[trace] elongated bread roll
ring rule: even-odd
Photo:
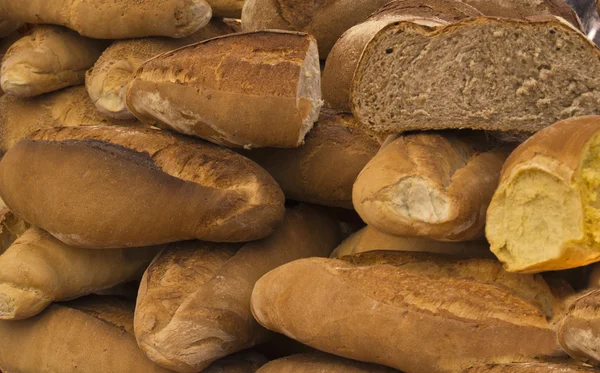
[[[305,353],[291,356],[271,361],[258,370],[258,373],[398,373],[397,370],[381,366],[359,362],[323,353]]]
[[[446,26],[429,27],[410,22],[394,23],[385,27],[370,40],[360,60],[351,91],[352,111],[358,120],[371,130],[380,133],[396,133],[406,131],[457,128],[508,131],[535,132],[561,119],[599,113],[597,102],[600,96],[600,51],[582,32],[560,17],[540,17],[530,20],[484,17],[476,17],[462,20]],[[460,53],[462,62],[457,63],[456,56]]]
[[[446,25],[452,22],[468,17],[484,15],[469,5],[457,0],[397,0],[389,3],[378,10],[365,21],[354,26],[348,30],[338,39],[328,56],[323,74],[322,92],[325,106],[340,110],[351,111],[350,92],[353,78],[361,56],[368,42],[384,27],[395,22],[411,22],[429,27]]]
[[[558,336],[560,344],[565,351],[573,358],[595,366],[600,366],[600,318],[599,314],[600,306],[600,290],[595,290],[574,301],[566,314],[562,319],[558,327]]]
[[[331,255],[332,258],[340,258],[344,256],[359,254],[364,252],[379,251],[393,251],[426,252],[453,255],[470,258],[480,258],[493,256],[486,241],[475,241],[452,243],[454,242],[443,242],[417,237],[402,237],[389,235],[381,232],[370,226],[363,228],[349,237],[340,244]]]
[[[133,333],[133,303],[126,302],[110,297],[87,297],[67,303],[52,305],[44,312],[32,318],[18,321],[0,321],[0,370],[7,372],[32,373],[50,372],[73,373],[96,373],[101,372],[124,373],[167,373],[172,372],[158,366],[148,359],[137,345]]]
[[[296,147],[302,144],[304,137],[318,119],[321,106],[320,69],[316,44],[313,37],[305,34],[280,31],[266,31],[246,34],[235,34],[212,39],[185,47],[156,57],[144,63],[137,72],[127,91],[127,106],[135,116],[144,122],[202,138],[218,144],[234,147]]]
[[[507,154],[503,151],[489,150],[484,133],[424,133],[408,134],[400,137],[381,150],[365,167],[356,181],[353,191],[353,201],[355,209],[367,223],[387,234],[402,236],[416,236],[445,241],[466,241],[483,236],[485,221],[485,212],[497,185],[501,168]]]
[[[352,187],[358,175],[367,163],[376,154],[380,147],[379,143],[359,129],[359,124],[348,114],[338,113],[328,110],[322,110],[318,123],[306,136],[304,145],[294,149],[276,149],[270,148],[258,149],[242,153],[266,169],[275,179],[282,188],[287,198],[298,201],[337,207],[352,208]]]
[[[86,248],[120,248],[145,246],[197,238],[211,241],[240,242],[262,238],[272,233],[283,217],[284,209],[284,196],[277,184],[264,170],[251,161],[231,151],[205,142],[197,141],[154,129],[95,126],[53,128],[39,131],[9,149],[0,163],[0,195],[10,209],[27,221],[42,228],[69,245]]]
[[[76,298],[129,281],[141,278],[144,271],[154,257],[163,247],[157,246],[133,251],[120,249],[102,250],[79,249],[68,246],[41,229],[33,227],[23,233],[0,257],[0,319],[22,319],[36,315],[53,302]]]
[[[288,211],[281,227],[270,237],[241,246],[209,244],[196,242],[174,245],[158,257],[147,270],[141,283],[136,310],[135,332],[139,345],[151,359],[164,367],[185,373],[199,372],[216,359],[264,342],[270,338],[269,333],[253,319],[250,309],[250,297],[255,283],[262,275],[279,266],[297,259],[316,256],[328,256],[341,239],[338,223],[322,211],[305,205],[301,205]]]
[[[491,245],[491,249],[510,271],[523,272],[540,272],[578,267],[600,260],[600,211],[595,203],[600,183],[600,115],[563,120],[538,133],[522,144],[511,154],[503,168],[500,183],[487,212],[486,236]]]
[[[107,42],[85,38],[70,30],[57,26],[43,25],[34,28],[30,33],[14,43],[7,51],[2,61],[1,76],[0,82],[3,90],[7,93],[21,97],[31,97],[63,88],[84,83],[86,70],[92,67],[107,46]]]
[[[530,363],[519,363],[497,364],[483,365],[470,368],[464,371],[464,373],[593,373],[598,371],[593,368],[574,364],[571,362],[557,363],[535,362]]]
[[[89,97],[84,86],[76,86],[28,99],[24,99],[9,95],[0,96],[0,154],[3,154],[15,144],[36,130],[64,126],[68,127],[84,125],[101,125],[142,126],[141,122],[135,120],[115,120],[99,113],[94,106]]]
[[[257,282],[252,295],[252,311],[257,320],[266,327],[326,352],[362,361],[383,364],[410,373],[459,372],[476,364],[548,356],[558,352],[556,335],[546,319],[552,311],[552,305],[540,306],[539,300],[545,299],[545,303],[553,302],[550,290],[541,277],[517,275],[504,272],[498,262],[482,259],[460,261],[395,252],[384,254],[380,252],[360,254],[344,260],[315,258],[298,260],[271,271]]]
[[[6,15],[7,19],[34,24],[54,24],[64,26],[76,31],[81,35],[98,39],[118,39],[151,36],[185,37],[190,35],[206,25],[212,16],[211,8],[205,0],[115,0],[107,1],[87,0],[29,0],[24,2],[20,0],[0,0],[0,14]]]
[[[118,119],[130,119],[135,117],[126,107],[126,87],[133,78],[136,71],[143,62],[160,54],[200,41],[214,37],[231,33],[235,31],[231,24],[219,19],[213,19],[209,24],[189,37],[177,39],[162,37],[134,39],[117,41],[105,50],[95,64],[86,74],[86,87],[91,98],[100,112],[108,116]]]

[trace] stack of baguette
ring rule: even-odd
[[[600,49],[584,35],[579,17],[563,0],[387,0],[0,0],[0,373],[256,373],[490,373],[595,372],[600,365]]]

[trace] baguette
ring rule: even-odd
[[[296,147],[302,144],[305,135],[317,120],[321,106],[320,73],[317,48],[314,38],[305,34],[280,31],[261,32],[223,36],[181,48],[175,51],[158,56],[144,63],[138,70],[127,91],[127,106],[134,115],[144,122],[202,138],[217,144],[233,147]]]
[[[76,298],[129,281],[140,279],[144,271],[154,257],[163,247],[150,247],[134,251],[121,249],[105,250],[94,250],[74,248],[64,244],[41,229],[32,227],[21,235],[0,257],[0,320],[11,320],[29,318],[39,313],[53,302]]]
[[[173,246],[158,257],[146,271],[140,287],[136,309],[135,332],[139,345],[151,359],[163,367],[184,373],[200,371],[217,359],[266,341],[271,337],[253,318],[250,309],[250,298],[255,282],[267,272],[288,262],[301,258],[315,256],[328,256],[341,239],[338,223],[324,213],[305,205],[288,210],[282,225],[271,237],[245,245],[229,246],[194,242]]]
[[[208,23],[212,15],[211,8],[205,0],[113,0],[109,1],[85,0],[26,0],[0,0],[0,14],[6,15],[7,19],[24,23],[41,24],[54,24],[67,27],[84,36],[99,39],[119,39],[152,36],[165,36],[177,38],[189,36]]]
[[[337,356],[321,353],[308,353],[295,355],[271,361],[258,370],[258,373],[398,373],[398,370],[372,364],[368,364],[342,358]]]
[[[579,30],[561,18],[553,17],[538,17],[534,20],[503,19],[483,17],[465,19],[442,27],[429,27],[410,22],[394,23],[382,29],[368,43],[359,62],[351,90],[351,107],[356,118],[370,130],[379,133],[395,133],[412,130],[434,130],[454,128],[526,132],[535,132],[561,119],[600,112],[597,103],[600,98],[600,69],[600,50]]]
[[[0,163],[0,195],[10,209],[27,221],[45,230],[68,245],[85,248],[121,248],[147,246],[191,239],[201,239],[211,241],[240,242],[259,239],[271,234],[284,216],[284,196],[277,184],[266,172],[253,162],[233,152],[205,142],[196,141],[154,129],[95,126],[53,128],[36,132],[10,149]]]
[[[148,359],[138,347],[132,332],[133,316],[133,304],[109,297],[87,297],[67,303],[53,305],[39,315],[29,319],[17,321],[0,321],[0,369],[4,372],[33,373],[51,372],[72,373],[96,373],[100,372],[123,373],[167,373],[172,372],[158,366]]]
[[[574,364],[570,362],[562,363],[556,363],[537,362],[533,363],[519,363],[497,364],[477,366],[466,370],[462,373],[593,373],[598,371],[593,368]]]
[[[493,256],[486,241],[474,241],[457,243],[436,241],[417,237],[401,237],[389,235],[381,232],[370,226],[368,226],[353,234],[341,243],[332,253],[331,258],[336,258],[374,251],[400,251],[437,253],[451,255],[468,258],[474,258],[493,257]]]
[[[84,83],[86,69],[91,68],[107,46],[107,42],[85,38],[70,30],[57,26],[43,25],[34,28],[30,33],[17,41],[8,49],[2,61],[1,76],[0,82],[3,90],[8,93],[21,97],[31,97],[63,88]]]
[[[599,315],[600,301],[600,290],[594,290],[574,301],[566,314],[562,319],[558,326],[558,337],[561,346],[572,358],[594,366],[600,366],[600,319]]]
[[[374,13],[364,22],[358,24],[349,29],[338,39],[328,56],[323,74],[322,92],[326,107],[347,111],[351,111],[350,98],[350,92],[354,75],[361,56],[369,40],[385,27],[395,22],[411,22],[430,27],[447,25],[452,22],[468,17],[480,16],[484,14],[469,5],[457,0],[401,0],[391,2]]]
[[[257,282],[252,295],[252,310],[256,319],[267,328],[279,332],[317,349],[344,357],[387,366],[410,373],[461,372],[470,366],[492,362],[550,356],[559,351],[555,333],[547,321],[553,309],[550,304],[540,307],[539,300],[553,301],[550,290],[541,277],[527,276],[505,273],[498,262],[481,259],[461,261],[396,252],[384,254],[380,252],[360,254],[344,260],[315,258],[298,260],[271,271]]]
[[[600,232],[598,228],[600,215],[595,203],[600,174],[600,167],[597,159],[600,149],[600,115],[563,120],[538,133],[522,144],[511,154],[503,168],[500,183],[487,212],[486,236],[495,255],[504,263],[507,270],[517,272],[540,272],[578,267],[600,260]]]
[[[86,74],[86,87],[91,98],[100,112],[108,116],[118,119],[129,119],[134,118],[133,114],[127,109],[125,99],[126,87],[133,78],[135,72],[143,62],[155,56],[192,43],[230,33],[235,32],[235,28],[223,20],[213,19],[208,25],[189,37],[179,39],[167,38],[146,38],[117,41],[107,48],[94,65]]]
[[[348,114],[335,112],[328,110],[322,110],[320,115],[318,124],[307,134],[304,145],[295,149],[258,149],[242,153],[266,169],[274,178],[282,188],[287,198],[298,201],[322,205],[352,209],[352,187],[358,175],[370,159],[376,154],[380,147],[379,143],[371,138],[358,128],[359,124]]]
[[[356,210],[365,222],[387,234],[401,236],[413,236],[445,241],[465,241],[483,237],[485,221],[485,212],[497,185],[502,165],[506,158],[506,152],[499,150],[490,150],[484,134],[472,132],[461,133],[420,133],[403,135],[384,148],[370,161],[357,178],[353,191],[353,202]]]
[[[87,93],[84,86],[77,86],[28,99],[19,98],[12,95],[5,95],[0,98],[0,155],[4,154],[15,144],[28,136],[33,132],[40,129],[63,126],[68,127],[84,125],[100,125],[143,126],[138,120],[126,120],[118,121],[101,114],[96,110]]]

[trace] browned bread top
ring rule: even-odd
[[[436,18],[450,22],[456,21],[466,17],[482,15],[480,11],[470,5],[457,0],[397,0],[392,1],[375,11],[369,18],[369,20],[377,20],[396,15],[411,17]]]
[[[134,335],[133,323],[135,303],[115,297],[107,296],[98,296],[93,295],[63,303],[60,305],[77,310],[99,320],[103,321],[131,335]]]

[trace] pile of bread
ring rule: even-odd
[[[594,372],[600,364],[600,266],[600,177],[600,50],[582,32],[578,16],[560,0],[212,0],[0,0],[0,87],[0,198],[0,371],[7,373],[251,373],[392,373],[491,373]]]

